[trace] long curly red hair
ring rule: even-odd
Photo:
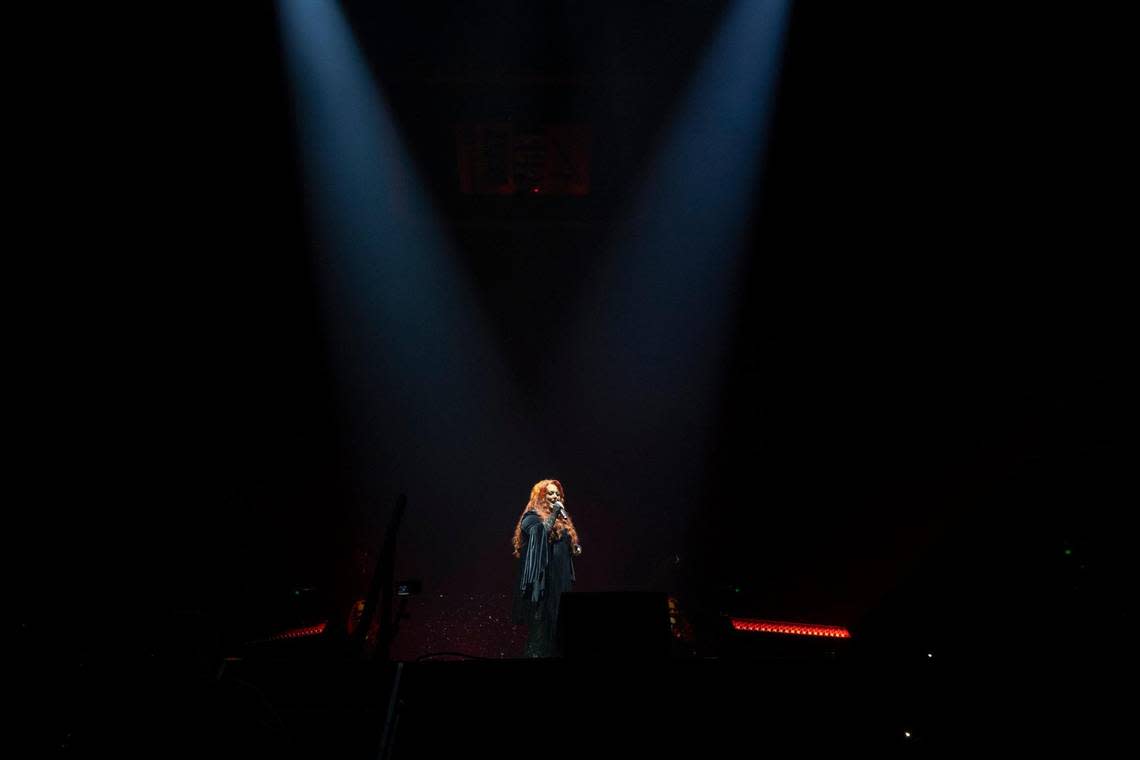
[[[557,487],[563,502],[566,497],[562,484],[557,479],[545,479],[538,482],[532,487],[529,500],[519,517],[512,540],[513,551],[514,557],[521,557],[522,536],[521,523],[527,511],[535,511],[543,521],[548,518],[552,511],[546,501],[546,489],[552,483]],[[553,541],[559,538],[565,533],[569,534],[572,546],[577,546],[579,542],[578,535],[571,519],[558,516],[548,539]]]

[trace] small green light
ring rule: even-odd
[[[1072,549],[1065,549],[1063,553],[1067,556],[1071,556],[1072,554]]]
[[[734,589],[736,593],[740,593],[741,589],[738,587],[737,587]]]

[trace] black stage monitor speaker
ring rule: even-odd
[[[559,623],[563,655],[567,658],[666,658],[669,654],[671,642],[667,596],[664,592],[567,592],[562,595],[559,613]]]

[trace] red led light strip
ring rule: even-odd
[[[322,634],[325,631],[327,623],[323,622],[315,625],[291,630],[272,636],[270,640],[275,640],[292,639]]]
[[[840,638],[851,638],[850,632],[845,627],[810,624],[737,618],[730,618],[732,625],[735,630],[786,634],[793,635]]]

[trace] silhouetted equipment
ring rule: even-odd
[[[655,592],[568,592],[563,594],[560,606],[559,623],[563,654],[567,658],[662,658],[669,656],[671,640],[667,594]]]
[[[403,597],[420,594],[422,591],[422,582],[417,579],[408,579],[400,581],[396,585],[396,590],[397,596]]]
[[[366,649],[367,633],[374,615],[379,611],[379,639],[374,656],[383,659],[388,659],[396,621],[392,613],[396,540],[406,507],[407,501],[406,495],[401,493],[397,496],[395,505],[377,561],[376,567],[360,621],[353,634],[356,646],[364,653]]]

